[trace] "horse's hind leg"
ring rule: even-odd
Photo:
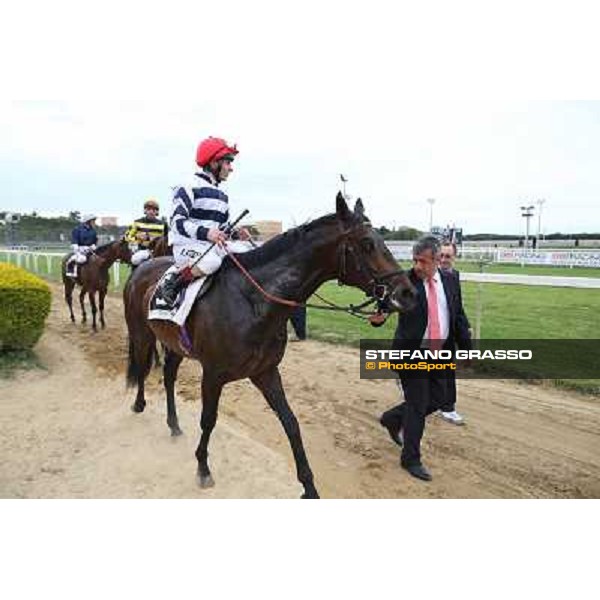
[[[87,316],[85,308],[85,296],[86,292],[85,288],[82,288],[79,295],[80,304],[82,315],[82,323],[86,323],[87,319]]]
[[[218,409],[218,405],[223,385],[221,382],[213,380],[205,374],[203,374],[202,383],[202,413],[200,422],[202,431],[201,438],[196,453],[198,464],[197,476],[199,485],[203,488],[212,487],[214,483],[208,464],[208,445],[211,433],[217,421]]]
[[[137,332],[135,339],[130,338],[129,345],[129,353],[127,375],[127,380],[128,386],[137,386],[137,391],[136,398],[131,408],[132,412],[139,413],[144,411],[146,405],[145,396],[145,380],[150,370],[152,358],[152,349],[154,342],[153,337],[143,334],[147,332]]]
[[[65,300],[69,308],[71,322],[75,322],[75,317],[72,306],[73,294],[74,284],[70,281],[64,281]]]
[[[100,323],[103,330],[105,327],[104,312],[105,298],[107,291],[106,289],[101,289],[99,292],[99,305]]]
[[[302,498],[320,498],[314,484],[313,476],[304,449],[298,422],[287,401],[278,369],[274,368],[251,378],[254,385],[260,389],[269,405],[275,412],[282,424],[291,446],[296,464],[298,479],[304,487],[304,493]]]
[[[171,351],[167,351],[163,371],[164,383],[167,399],[167,423],[171,431],[171,436],[177,436],[182,434],[178,421],[175,399],[175,383],[179,366],[184,357]],[[154,346],[154,353],[158,354],[156,344]]]

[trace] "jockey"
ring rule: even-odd
[[[167,224],[158,218],[159,208],[158,202],[153,199],[149,199],[144,204],[144,217],[138,219],[130,226],[125,235],[125,239],[129,242],[132,253],[131,262],[134,267],[151,258],[151,252],[148,247],[151,241],[169,233]]]
[[[89,213],[82,216],[81,223],[74,228],[71,236],[72,248],[73,254],[67,263],[67,276],[76,277],[76,265],[85,263],[88,259],[88,255],[96,249],[97,237],[97,233],[94,228],[96,215]]]
[[[229,216],[228,196],[219,188],[219,184],[226,180],[233,170],[232,164],[238,151],[235,145],[230,146],[223,139],[210,137],[200,142],[196,154],[196,162],[202,172],[196,172],[191,187],[174,187],[173,207],[170,221],[169,244],[173,246],[173,254],[178,271],[169,273],[164,277],[157,291],[157,298],[172,307],[182,289],[192,280],[215,272],[220,266],[225,254],[223,245],[227,240],[227,236],[223,229],[227,224]],[[250,240],[250,233],[244,228],[232,232],[231,239]],[[238,243],[231,246],[237,253],[250,249],[248,245]],[[211,244],[215,244],[202,260],[191,268],[191,263],[210,248]]]

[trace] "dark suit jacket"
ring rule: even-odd
[[[409,272],[409,277],[417,292],[416,305],[412,310],[403,312],[400,314],[393,344],[394,349],[411,349],[419,347],[427,326],[428,318],[427,299],[423,282],[411,268]],[[449,334],[443,349],[453,349],[457,346],[461,349],[471,349],[472,345],[469,330],[469,323],[463,308],[459,277],[456,271],[448,272],[440,271],[442,283],[445,293],[449,311]]]

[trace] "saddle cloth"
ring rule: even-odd
[[[178,269],[177,265],[172,265],[164,274],[155,289],[149,302],[149,309],[148,320],[165,320],[170,321],[181,327],[183,326],[190,312],[195,301],[205,293],[209,287],[213,276],[199,278],[193,281],[180,292],[172,308],[167,307],[160,298],[157,298],[156,291],[161,284],[164,278]]]

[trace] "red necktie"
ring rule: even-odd
[[[441,349],[442,345],[438,305],[437,292],[436,285],[433,278],[427,279],[428,291],[427,297],[428,305],[428,318],[430,346],[431,349]]]

